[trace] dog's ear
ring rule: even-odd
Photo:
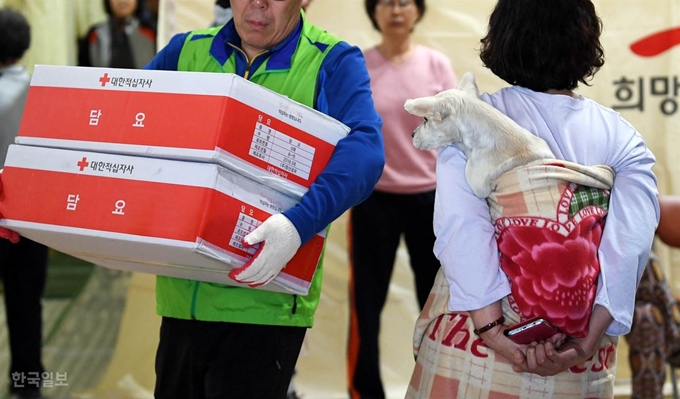
[[[479,92],[474,74],[471,72],[466,72],[459,83],[458,88],[459,89],[467,93],[475,98],[480,98]]]
[[[434,109],[436,102],[435,97],[425,97],[421,98],[411,99],[406,100],[404,106],[405,110],[411,114],[416,116],[423,117],[432,113]]]

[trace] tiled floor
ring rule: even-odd
[[[108,270],[103,268],[95,268],[86,286],[78,297],[71,299],[45,299],[43,308],[44,332],[43,362],[47,372],[66,374],[66,386],[44,388],[43,392],[51,399],[61,399],[72,398],[77,393],[97,386],[105,371],[115,347],[129,281],[131,273]],[[7,339],[7,330],[4,326],[4,304],[0,309],[0,319],[3,326],[0,330],[0,387],[6,387],[9,383],[7,373],[9,358]]]

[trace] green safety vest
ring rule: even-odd
[[[159,315],[173,318],[258,324],[309,327],[313,325],[313,317],[318,304],[321,289],[323,252],[307,296],[303,296],[182,279],[158,275],[156,288],[157,310]],[[332,47],[341,40],[303,21],[303,27],[289,68],[267,70],[268,59],[255,71],[247,71],[249,80],[311,107],[315,105],[317,79],[322,62]],[[191,32],[187,37],[178,59],[178,71],[221,72],[236,73],[236,52],[243,51],[236,48],[222,66],[210,53],[214,37],[222,27]],[[266,52],[257,57],[269,57],[270,53]]]

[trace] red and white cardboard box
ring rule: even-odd
[[[349,127],[328,116],[233,74],[73,67],[37,65],[33,73],[22,122],[16,143],[21,144],[208,162],[215,162],[298,199],[304,194],[328,162],[338,141],[348,134]]]
[[[180,161],[29,146],[10,145],[2,178],[3,190],[1,200],[4,212],[0,225],[16,231],[26,237],[60,251],[106,267],[233,285],[239,285],[228,277],[228,273],[251,258],[257,247],[245,249],[242,244],[242,238],[272,214],[281,212],[295,205],[295,200],[216,164]],[[280,274],[262,289],[307,295],[325,241],[325,230],[302,246]]]

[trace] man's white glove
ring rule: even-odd
[[[295,254],[301,245],[301,238],[294,225],[282,214],[276,214],[271,216],[257,228],[244,237],[244,244],[249,247],[261,243],[259,248],[250,261],[243,266],[230,272],[229,277],[239,283],[247,283],[251,288],[266,284],[276,277]]]

